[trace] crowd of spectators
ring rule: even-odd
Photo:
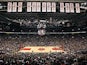
[[[72,34],[73,35],[47,35],[43,36],[33,35],[0,35],[0,65],[87,65],[87,53],[85,54],[83,54],[79,53],[81,54],[75,53],[81,50],[87,50],[87,34],[80,34],[76,35]],[[37,54],[31,53],[27,54],[23,53],[17,53],[20,49],[21,48],[25,47],[27,46],[63,46],[64,50],[68,53],[67,54],[61,53],[54,53],[44,54],[46,53],[42,54]]]
[[[42,54],[36,54],[32,53],[30,54],[22,54],[12,55],[8,55],[0,56],[0,65],[87,65],[87,55],[79,55],[65,54],[58,53],[44,54],[46,53]]]

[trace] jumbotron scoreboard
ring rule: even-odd
[[[78,2],[71,1],[67,2],[69,1],[65,2],[61,1],[63,2],[60,1],[56,2],[58,1],[28,1],[24,0],[26,1],[1,1],[0,4],[0,12],[4,11],[3,12],[13,13],[17,12],[18,13],[23,12],[32,13],[30,12],[34,13],[32,12],[41,13],[39,12],[43,13],[47,12],[48,13],[79,13],[86,12],[87,10],[87,2],[81,1],[82,2],[76,1]]]

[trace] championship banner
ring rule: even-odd
[[[13,12],[17,12],[17,2],[13,2]]]
[[[64,3],[60,3],[60,12],[64,12]]]
[[[80,13],[80,4],[79,3],[75,3],[76,9],[76,13]]]
[[[37,9],[37,3],[36,2],[32,2],[32,12],[36,12],[37,11],[36,7]]]
[[[41,12],[41,2],[37,2],[37,12]]]
[[[46,12],[46,2],[42,2],[42,12]]]
[[[70,13],[70,7],[69,3],[65,3],[65,9],[66,13]]]
[[[73,13],[74,13],[74,3],[70,3],[70,12]]]
[[[52,4],[52,12],[56,12],[56,3],[54,2],[52,2],[51,6]]]
[[[12,12],[12,2],[8,2],[7,8],[7,12]]]
[[[26,46],[28,47],[21,48],[19,51],[19,52],[24,53],[51,53],[60,52],[64,52],[64,51],[63,47],[55,46]]]
[[[31,2],[27,2],[27,12],[31,12]]]
[[[22,9],[23,5],[22,7],[23,3],[24,2],[18,2],[18,12],[22,12]]]
[[[47,12],[51,12],[51,2],[47,2]]]

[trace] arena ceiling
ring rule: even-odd
[[[21,34],[17,32],[25,32],[27,33],[20,33],[23,34],[30,34],[29,32],[31,32],[31,34],[37,33],[38,33],[40,29],[44,28],[43,26],[40,28],[37,27],[39,26],[37,25],[42,24],[41,20],[44,21],[45,21],[43,25],[46,25],[46,28],[40,31],[43,31],[41,32],[42,34],[45,30],[46,34],[50,33],[51,34],[56,34],[56,32],[71,32],[71,33],[74,32],[79,33],[77,32],[82,32],[86,31],[87,33],[87,9],[81,9],[83,8],[79,9],[82,11],[80,13],[76,13],[76,11],[74,8],[75,12],[73,13],[68,13],[64,12],[62,13],[60,12],[59,3],[62,2],[66,2],[64,3],[68,2],[71,3],[69,2],[74,2],[75,5],[75,2],[81,4],[81,3],[85,4],[85,1],[87,4],[86,0],[53,0],[57,3],[56,8],[57,6],[56,11],[57,12],[45,12],[45,13],[41,11],[42,12],[27,12],[27,8],[26,4],[27,2],[25,1],[33,1],[31,0],[0,0],[0,3],[1,1],[3,7],[0,12],[0,31],[1,31],[0,33],[16,32],[18,33],[16,34]],[[24,7],[22,8],[22,12],[8,12],[7,7],[7,2],[9,2],[10,1],[19,1],[17,2],[22,1],[24,1]],[[52,0],[32,0],[35,1],[54,1]],[[87,7],[87,5],[84,5],[86,6],[82,6],[85,8]],[[64,21],[69,20],[66,22]],[[37,23],[36,21],[37,19]],[[59,34],[61,33],[57,33]]]

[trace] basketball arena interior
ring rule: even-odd
[[[87,65],[87,0],[0,0],[0,65]]]

